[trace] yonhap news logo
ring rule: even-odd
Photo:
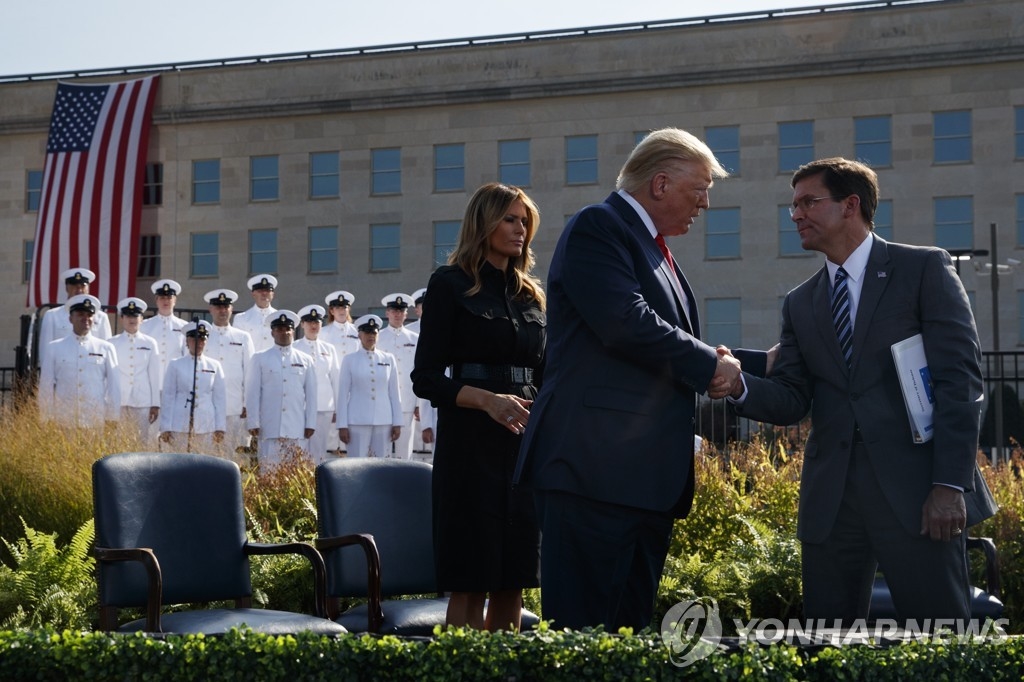
[[[710,656],[718,647],[722,634],[722,626],[716,601],[709,597],[701,597],[694,600],[680,602],[671,607],[665,615],[661,624],[662,639],[668,648],[670,661],[678,667],[684,667]]]

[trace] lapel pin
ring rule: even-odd
[[[884,271],[878,271],[877,273],[877,277],[880,278],[886,278],[888,274]]]

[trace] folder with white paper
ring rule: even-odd
[[[933,412],[934,408],[934,394],[922,337],[919,333],[891,346],[897,373],[902,391],[914,443],[923,443],[931,440],[934,434]]]

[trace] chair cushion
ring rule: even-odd
[[[321,635],[339,635],[347,632],[344,627],[327,619],[296,613],[262,609],[241,608],[239,609],[213,609],[167,613],[161,616],[161,626],[164,632],[183,634],[203,633],[211,635],[225,634],[235,627],[247,626],[255,632],[272,635],[291,634],[308,631]],[[145,619],[139,619],[125,624],[118,628],[118,632],[132,632],[143,631],[145,627]]]
[[[434,625],[444,626],[448,601],[447,597],[428,599],[387,600],[383,603],[384,621],[379,631],[380,634],[391,634],[403,636],[417,636],[428,637],[433,636]],[[367,606],[363,604],[354,607],[339,616],[334,622],[342,625],[351,632],[365,632],[367,628]],[[526,609],[522,609],[521,630],[526,631],[531,629],[541,621],[538,616]]]

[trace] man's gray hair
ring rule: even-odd
[[[634,148],[621,169],[616,182],[616,188],[635,194],[653,178],[657,173],[666,171],[671,172],[676,170],[680,161],[694,161],[702,164],[711,170],[712,178],[725,178],[729,174],[721,165],[707,145],[692,134],[677,128],[664,128],[651,132]]]

